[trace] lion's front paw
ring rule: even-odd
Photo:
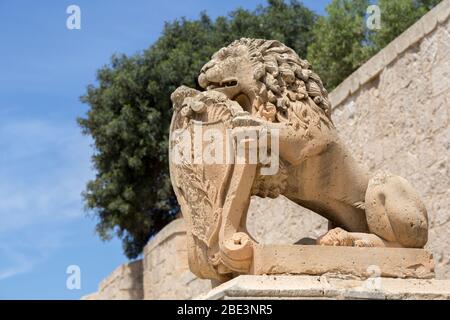
[[[372,234],[358,233],[352,233],[345,230],[341,228],[334,228],[318,239],[317,240],[317,244],[327,246],[345,246],[364,247],[368,247],[383,246],[381,239],[378,243],[376,240],[378,237]]]
[[[365,239],[359,239],[354,241],[354,246],[357,247],[374,247],[375,245],[372,241]]]
[[[354,244],[354,240],[350,233],[341,228],[334,228],[326,233],[326,234],[318,239],[317,242],[319,245],[330,246],[353,246]]]

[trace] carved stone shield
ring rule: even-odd
[[[240,107],[236,102],[229,100],[222,94],[215,91],[201,92],[181,86],[172,96],[174,110],[170,130],[170,171],[172,183],[185,220],[188,246],[188,254],[190,269],[201,278],[224,280],[233,272],[246,271],[252,252],[249,236],[239,231],[242,218],[247,212],[252,184],[255,176],[256,164],[235,164],[234,160],[237,143],[231,134],[233,116]]]
[[[191,270],[200,277],[222,279],[214,266],[218,250],[218,235],[222,217],[222,212],[227,190],[227,185],[232,172],[232,164],[226,161],[225,154],[229,148],[227,136],[229,134],[231,114],[225,103],[215,103],[211,102],[207,105],[200,101],[194,103],[186,103],[183,108],[174,106],[174,112],[170,129],[170,172],[173,186],[185,220],[187,232],[189,262]],[[207,150],[212,151],[209,155],[204,154]],[[214,139],[222,139],[222,141],[214,141]],[[210,136],[210,139],[203,139]]]

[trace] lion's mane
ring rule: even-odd
[[[309,62],[300,58],[295,51],[276,40],[269,40],[242,38],[235,41],[228,46],[220,50],[212,57],[212,61],[225,59],[227,56],[236,54],[244,45],[247,49],[254,68],[253,76],[259,87],[258,99],[257,104],[253,106],[252,112],[270,121],[279,122],[289,122],[306,130],[309,125],[320,125],[333,126],[331,119],[331,104],[328,98],[328,94],[319,76],[313,71]]]

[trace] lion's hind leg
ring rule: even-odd
[[[378,172],[370,179],[365,197],[365,211],[369,233],[349,232],[341,228],[334,228],[318,239],[317,243],[321,245],[342,246],[375,247],[398,247],[423,248],[427,241],[428,235],[428,223],[427,212],[418,194],[406,180],[398,176],[395,176],[385,172]]]
[[[398,176],[392,175],[388,173],[379,171],[370,179],[367,191],[365,197],[365,209],[367,222],[370,232],[380,237],[385,241],[395,244],[402,247],[421,248],[426,244],[428,236],[428,223],[427,212],[418,194],[408,181]]]

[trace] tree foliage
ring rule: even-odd
[[[313,34],[315,38],[315,42],[310,45],[308,49],[308,58],[328,89],[333,88],[339,84],[343,79],[357,69],[360,65],[367,57],[368,53],[364,46],[364,41],[366,37],[365,20],[365,13],[369,4],[369,0],[333,0],[331,4],[326,8],[327,16],[319,18],[313,29]]]
[[[371,32],[370,37],[374,46],[374,51],[377,51],[383,48],[410,26],[416,22],[420,18],[433,7],[438,4],[441,0],[398,0],[394,1],[390,0],[379,0],[378,3],[381,13],[381,29],[376,32]]]
[[[366,26],[366,8],[375,1],[363,0],[333,0],[327,7],[327,16],[319,18],[313,29],[313,36],[315,40],[308,48],[308,59],[322,78],[326,87],[330,90],[335,87],[372,56],[393,40],[433,7],[442,0],[379,0],[374,2],[379,6],[381,15],[381,30],[368,30]]]

